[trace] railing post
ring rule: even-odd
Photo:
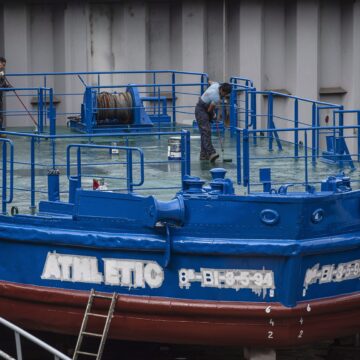
[[[157,73],[153,72],[153,95],[155,98],[156,90],[156,74]],[[153,112],[155,115],[155,108],[153,108]]]
[[[43,97],[43,88],[39,88],[38,93],[38,133],[43,133],[43,104],[44,106]]]
[[[176,84],[176,75],[174,71],[172,74],[172,119],[173,125],[176,125]]]
[[[181,133],[181,179],[182,181],[185,175],[190,175],[191,173],[191,164],[190,166],[191,160],[190,139],[190,132],[187,130],[183,130]]]
[[[30,171],[31,175],[31,198],[30,211],[33,216],[35,213],[36,208],[35,203],[35,138],[33,135],[31,138],[30,161],[30,165],[31,167]]]
[[[344,128],[343,130],[344,122],[344,115],[343,110],[344,112],[344,106],[340,106],[339,109],[340,110],[339,113],[339,135],[340,137],[344,137]]]
[[[82,178],[81,169],[81,150],[79,146],[77,149],[77,174],[78,186],[76,187],[81,187],[81,176]]]
[[[237,184],[241,185],[241,176],[242,178],[241,169],[241,131],[240,129],[236,129],[236,157],[237,175]]]
[[[186,133],[186,170],[186,175],[191,175],[191,142],[190,131],[187,130]]]
[[[93,112],[92,95],[92,91],[91,87],[86,87],[85,92],[85,99],[86,103],[84,107],[85,122],[87,134],[92,132],[92,124]]]
[[[249,127],[249,93],[247,88],[245,88],[245,128],[248,129]]]
[[[256,94],[256,88],[253,88],[251,92],[250,91],[251,101],[251,123],[253,130],[256,130],[257,128],[257,113]],[[253,134],[253,142],[255,146],[257,143],[257,134],[255,131]]]
[[[358,154],[358,162],[360,162],[360,111],[357,111],[357,124],[359,127],[357,129],[357,140],[358,150],[357,148]]]
[[[200,82],[201,80],[200,91],[200,96],[203,94],[204,90],[204,80],[205,82],[204,78],[204,74],[202,74],[201,77]]]
[[[298,130],[299,122],[298,103],[298,99],[296,98],[294,102],[294,124],[295,128],[294,137],[294,154],[295,158],[298,158],[299,154],[299,135]]]
[[[5,215],[7,212],[7,144],[4,140],[2,146],[3,157],[2,162],[2,168],[3,166],[2,173],[2,213]]]
[[[248,130],[244,128],[243,133],[243,173],[244,171],[243,180],[243,186],[248,187],[249,187],[250,176],[249,161],[249,137]]]
[[[273,97],[272,93],[269,93],[268,96],[268,126],[267,124],[268,129],[272,129],[273,128],[272,123],[273,125]],[[269,139],[268,150],[271,151],[273,150],[273,131],[269,131],[268,134]]]
[[[320,153],[320,128],[319,130],[320,124],[320,113],[321,107],[317,107],[316,110],[316,144],[317,144],[316,149],[316,158],[318,158]]]
[[[56,112],[53,101],[53,90],[52,87],[49,91],[49,107],[48,116],[50,124],[50,135],[55,135],[56,133]]]
[[[305,168],[305,182],[306,190],[308,187],[308,166],[307,162],[308,154],[308,143],[307,136],[307,132],[305,129],[304,134],[304,150]]]
[[[185,151],[186,153],[185,147],[184,132],[182,132],[181,137],[181,181],[183,186],[183,180],[186,173],[186,159],[185,161],[186,156]]]
[[[236,86],[234,83],[230,96],[230,112],[229,117],[230,115],[230,133],[233,134],[235,133],[235,130],[237,126],[236,124],[237,116],[236,118],[237,110],[236,112],[237,106],[236,101],[237,91],[235,87]]]
[[[132,162],[132,151],[131,149],[127,149],[126,151],[127,159],[127,188],[129,193],[133,192],[133,181]]]
[[[21,360],[23,359],[22,354],[21,343],[20,334],[17,332],[15,332],[16,351],[17,355],[17,360]]]
[[[160,112],[161,107],[160,100],[160,86],[158,86],[158,92],[157,90],[158,98],[157,104],[158,120],[158,131],[160,134],[160,126],[161,128],[160,120],[160,116],[161,112]],[[155,112],[155,107],[154,109],[154,114]],[[160,140],[160,135],[158,137]]]
[[[312,147],[312,164],[314,165],[316,162],[316,150],[317,146],[316,141],[316,128],[315,130],[316,124],[316,105],[313,101],[312,108]]]

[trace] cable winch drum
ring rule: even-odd
[[[129,124],[133,124],[133,100],[131,95],[129,92],[117,93],[102,92],[96,95],[97,106],[98,110],[97,114],[96,119],[98,125],[106,125]]]
[[[170,137],[168,140],[168,160],[181,160],[181,137]]]

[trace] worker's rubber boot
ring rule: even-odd
[[[217,159],[219,158],[219,154],[215,153],[214,153],[210,155],[209,161],[212,163],[214,163],[216,160]]]

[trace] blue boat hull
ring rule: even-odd
[[[189,236],[173,229],[167,232],[164,228],[120,231],[108,223],[103,227],[86,219],[74,221],[72,217],[28,216],[2,217],[0,224],[1,239],[0,266],[0,315],[28,328],[73,334],[78,334],[90,289],[106,293],[116,292],[120,295],[111,329],[110,336],[119,339],[183,343],[278,347],[296,345],[353,334],[360,331],[360,295],[359,288],[360,268],[360,235],[355,233],[302,240],[230,238]],[[98,322],[95,327],[102,327]]]

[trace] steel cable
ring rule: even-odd
[[[130,124],[133,122],[132,115],[132,97],[129,92],[117,93],[113,94],[108,92],[102,92],[97,95],[97,106],[98,110],[97,117],[97,123],[101,125],[110,124]]]

